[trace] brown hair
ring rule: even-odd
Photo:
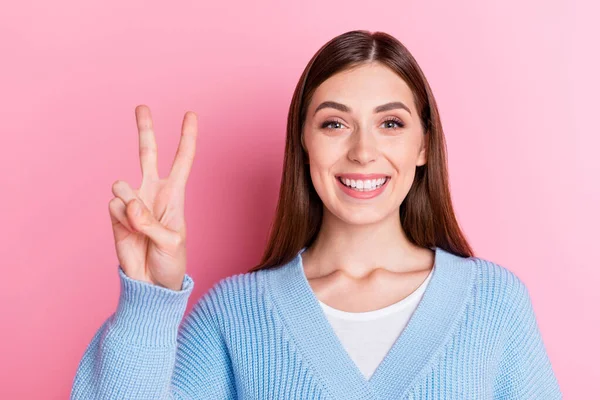
[[[452,206],[447,168],[446,146],[440,118],[432,91],[422,71],[411,54],[403,44],[389,34],[355,29],[335,37],[320,48],[307,65],[295,89],[288,114],[284,163],[275,218],[270,231],[270,237],[260,263],[252,268],[248,272],[280,266],[292,260],[303,247],[309,247],[316,237],[321,225],[323,205],[312,183],[301,136],[308,106],[317,87],[332,75],[369,62],[378,62],[392,69],[405,81],[412,91],[428,145],[426,165],[417,166],[413,183],[400,207],[400,219],[407,238],[418,247],[438,247],[462,257],[472,257],[473,252],[458,224]]]

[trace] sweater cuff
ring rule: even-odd
[[[190,295],[194,286],[194,282],[190,276],[185,274],[181,290],[177,291],[149,283],[133,279],[127,276],[119,265],[118,269],[121,289],[117,310],[113,316],[110,329],[110,336],[116,336],[130,344],[154,347],[174,346],[176,343],[179,326],[183,318]]]

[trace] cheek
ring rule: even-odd
[[[330,138],[319,138],[321,139],[314,138],[310,138],[307,147],[311,168],[324,170],[320,172],[325,172],[343,158],[344,152],[343,144]]]
[[[313,185],[320,197],[322,197],[328,189],[327,188],[329,176],[329,167],[327,166],[311,162],[310,167],[310,174]]]
[[[419,148],[419,143],[399,142],[395,143],[391,143],[387,146],[383,146],[384,150],[382,152],[389,161],[401,172],[415,167],[417,161]]]
[[[340,158],[333,157],[329,151],[324,152],[322,151],[312,151],[309,163],[309,169],[312,183],[319,197],[326,203],[328,198],[332,195],[332,190],[334,190],[333,171],[335,170],[335,166],[339,159]]]

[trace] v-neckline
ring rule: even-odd
[[[303,247],[289,263],[267,271],[269,292],[302,355],[325,385],[333,398],[372,400],[400,398],[408,391],[425,367],[431,363],[442,350],[444,344],[463,315],[472,291],[474,279],[474,265],[469,258],[463,258],[434,246],[435,260],[431,278],[418,305],[406,326],[369,379],[365,378],[342,344],[326,316],[304,272],[301,254],[307,249]]]

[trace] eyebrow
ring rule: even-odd
[[[378,113],[395,109],[403,109],[407,111],[410,115],[411,113],[410,109],[403,103],[399,101],[395,101],[384,104],[377,107],[373,110],[374,113]],[[326,108],[331,108],[336,109],[342,112],[352,112],[351,108],[343,104],[337,102],[331,101],[325,101],[318,106],[314,112],[313,116],[320,110]]]

